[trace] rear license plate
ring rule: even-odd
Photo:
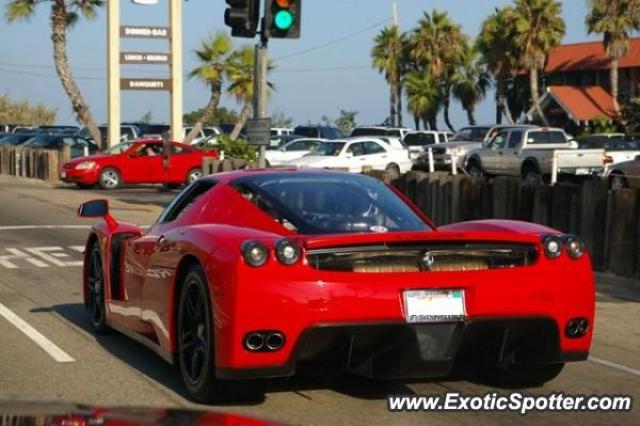
[[[586,168],[577,168],[575,172],[576,175],[586,175],[590,174],[590,170]]]
[[[67,172],[63,171],[60,173],[60,177],[63,179],[67,178],[66,177],[66,173]]]
[[[451,290],[407,290],[403,292],[405,320],[409,323],[419,323],[461,321],[465,319],[464,289],[453,289]]]

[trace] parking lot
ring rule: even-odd
[[[0,333],[3,337],[0,352],[0,397],[63,401],[112,406],[196,407],[186,400],[178,374],[150,351],[121,335],[96,336],[90,330],[81,297],[81,253],[90,223],[75,217],[75,206],[83,200],[108,196],[116,218],[149,226],[176,192],[162,193],[155,187],[124,189],[112,192],[84,191],[37,182],[0,177]],[[297,379],[270,381],[265,399],[248,405],[199,408],[230,411],[293,424],[487,424],[519,422],[519,414],[479,413],[472,417],[461,413],[392,413],[387,410],[387,396],[393,394],[442,394],[448,391],[480,395],[490,392],[509,393],[504,389],[494,389],[472,380],[473,372],[461,371],[449,379],[414,383],[374,381],[348,376],[326,383]],[[640,395],[640,292],[633,282],[605,275],[598,275],[597,311],[594,342],[589,362],[569,364],[557,379],[540,388],[523,390],[531,394],[562,392],[568,394],[630,394],[637,401]],[[639,424],[640,412],[636,407],[629,413],[537,413],[528,415],[526,420],[539,424],[571,421],[586,424]]]

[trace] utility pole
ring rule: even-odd
[[[120,141],[121,100],[120,89],[120,32],[120,0],[113,1],[108,1],[108,31],[107,62],[108,84],[108,138],[107,143],[109,147],[117,145]],[[96,141],[97,144],[101,146],[101,141]]]
[[[268,117],[267,112],[267,107],[268,87],[267,82],[268,60],[268,39],[265,34],[265,23],[262,19],[262,28],[260,34],[260,40],[255,49],[254,102],[253,108],[254,110],[254,119],[263,119]],[[266,168],[266,145],[260,145],[259,150],[259,157],[258,168]]]
[[[397,0],[394,0],[392,6],[393,25],[397,27],[399,26],[399,18],[398,5]]]
[[[169,9],[171,33],[171,39],[170,46],[172,62],[171,65],[171,79],[172,83],[171,96],[171,137],[173,141],[182,140],[184,136],[183,121],[183,72],[182,49],[182,0],[169,0]]]

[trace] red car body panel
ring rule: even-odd
[[[83,185],[94,185],[98,183],[100,172],[106,168],[113,168],[119,172],[124,184],[157,183],[181,184],[186,182],[188,174],[191,170],[202,167],[202,161],[204,157],[217,158],[217,153],[213,151],[204,152],[190,146],[175,142],[171,144],[180,152],[170,155],[168,169],[163,168],[163,155],[145,156],[136,156],[132,154],[138,151],[141,146],[153,145],[159,152],[162,146],[162,141],[151,139],[144,139],[133,142],[131,146],[122,153],[114,155],[97,155],[75,159],[64,164],[62,180],[68,183],[75,183]],[[89,162],[95,163],[95,167],[87,169],[77,169],[78,164]]]
[[[535,318],[551,320],[557,329],[557,361],[586,359],[592,339],[593,327],[583,336],[571,339],[565,335],[565,326],[571,318],[586,318],[593,325],[595,300],[594,280],[589,255],[573,260],[565,253],[558,259],[546,258],[540,235],[560,235],[557,231],[534,224],[496,220],[456,224],[429,231],[326,235],[301,235],[286,229],[228,185],[232,180],[254,173],[271,173],[266,171],[246,171],[215,175],[217,184],[173,222],[156,224],[145,234],[134,225],[122,224],[112,231],[103,223],[95,226],[87,246],[98,240],[106,273],[107,320],[111,326],[143,342],[171,362],[176,351],[176,291],[183,265],[196,261],[203,267],[209,286],[215,333],[215,365],[221,377],[243,375],[261,377],[286,376],[295,373],[295,363],[306,333],[319,327],[347,325],[390,324],[406,325],[402,291],[413,289],[463,289],[467,322]],[[285,266],[275,259],[273,246],[283,236],[297,240],[307,254],[308,250],[374,245],[384,243],[458,243],[527,244],[536,248],[537,261],[531,265],[501,270],[409,272],[341,272],[316,269],[309,264],[307,257],[293,266]],[[279,330],[287,337],[282,349],[271,352],[250,352],[243,345],[246,334],[255,330]],[[240,245],[247,240],[259,240],[272,250],[267,265],[256,268],[245,263],[240,254]],[[122,278],[114,283],[114,266]],[[119,261],[114,263],[113,253],[117,253]]]

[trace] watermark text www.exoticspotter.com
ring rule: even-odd
[[[559,392],[541,395],[530,395],[517,392],[505,395],[499,394],[495,392],[482,395],[466,395],[454,392],[449,392],[442,395],[397,395],[388,397],[388,409],[393,412],[477,412],[482,411],[515,412],[523,415],[533,411],[546,412],[578,411],[591,412],[601,412],[630,411],[633,406],[633,397],[626,395],[570,395]]]

